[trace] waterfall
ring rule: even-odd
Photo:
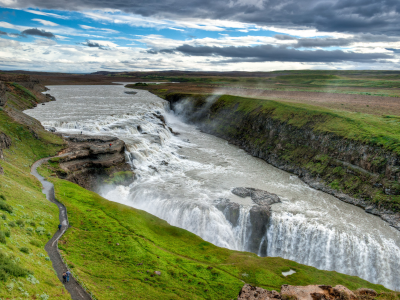
[[[391,289],[400,290],[400,233],[379,219],[324,193],[311,189],[293,176],[275,168],[218,138],[207,135],[180,121],[176,116],[169,114],[167,102],[145,91],[140,91],[135,95],[125,95],[121,86],[53,86],[50,91],[58,100],[26,112],[40,121],[46,127],[54,127],[57,131],[98,135],[112,135],[124,140],[127,146],[127,157],[137,178],[130,186],[105,186],[100,194],[110,200],[144,210],[166,221],[172,225],[191,231],[205,240],[218,246],[241,251],[252,251],[261,256],[278,256],[318,268],[358,276],[371,282],[382,284]],[[251,212],[252,202],[248,199],[234,199],[231,188],[247,186],[272,192],[286,200],[279,204],[274,204],[271,217],[265,222],[266,233],[256,239],[252,239],[253,234],[265,231],[252,227]],[[218,199],[228,199],[236,205],[233,219],[232,212]],[[167,125],[160,121],[161,114],[167,118]],[[180,134],[175,136],[168,126]],[[248,246],[256,240],[260,245]]]

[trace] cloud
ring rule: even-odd
[[[77,11],[97,10],[102,11],[120,11],[145,17],[152,17],[156,19],[184,20],[190,18],[232,21],[256,24],[260,26],[305,27],[318,29],[318,31],[364,33],[386,33],[392,35],[400,35],[399,19],[400,15],[400,2],[395,0],[383,0],[379,1],[367,0],[332,0],[328,1],[314,0],[233,0],[229,1],[221,0],[188,1],[184,0],[161,1],[157,0],[137,0],[133,6],[130,1],[122,0],[107,1],[101,0],[55,0],[51,1],[45,0],[0,0],[0,5],[13,8],[26,8],[35,7],[43,9]]]
[[[70,17],[57,14],[45,12],[38,11],[29,9],[25,9],[26,12],[38,15],[41,15],[55,18],[64,19],[70,19],[68,18]],[[0,5],[2,2],[2,0],[0,0]]]
[[[226,47],[193,46],[185,44],[172,50],[191,56],[212,56],[216,57],[231,58],[223,62],[270,62],[274,61],[291,62],[342,62],[346,61],[361,62],[369,62],[379,60],[391,59],[393,56],[389,54],[377,53],[363,53],[347,52],[339,50],[331,51],[318,50],[314,51],[308,50],[302,51],[282,46],[279,47],[271,45],[260,45],[252,47],[247,46],[235,47],[232,46]],[[158,51],[161,53],[171,53],[171,49]]]
[[[109,33],[119,33],[119,31],[113,30],[114,29],[102,28],[98,28],[90,26],[84,25],[79,25],[82,29],[96,31],[103,31]]]
[[[0,30],[0,35],[9,35],[7,33]]]
[[[36,21],[41,23],[42,24],[46,26],[50,26],[55,27],[53,26],[58,26],[60,25],[53,22],[41,19],[32,19],[32,21]]]
[[[274,36],[275,39],[282,40],[298,40],[296,39],[298,38],[294,37],[288,35],[278,34]]]
[[[100,43],[95,41],[86,40],[85,42],[79,43],[79,44],[92,48],[98,48],[102,50],[108,50],[110,49],[106,46],[108,45],[101,44],[101,41]]]
[[[40,30],[36,28],[31,28],[33,29],[27,29],[21,32],[23,33],[20,34],[24,35],[28,35],[39,36],[52,39],[56,37],[55,36],[54,34],[50,32],[46,32],[45,30]]]

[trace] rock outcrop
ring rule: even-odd
[[[277,299],[281,299],[281,295],[277,292],[273,290],[274,291],[269,291],[261,288],[252,286],[248,284],[247,284],[242,287],[242,288],[237,299],[240,300],[266,300]]]
[[[11,143],[12,143],[10,138],[5,134],[1,132],[0,133],[0,160],[3,160],[4,158],[3,149],[7,149],[11,147]],[[4,174],[4,171],[2,167],[0,165],[0,175]]]
[[[259,189],[238,187],[233,189],[232,193],[242,198],[251,197],[254,203],[251,208],[249,214],[249,222],[245,223],[249,226],[248,232],[251,232],[246,244],[246,250],[257,254],[261,249],[261,253],[266,253],[266,247],[267,245],[266,240],[261,246],[261,241],[265,236],[271,213],[270,205],[281,202],[277,195]],[[222,211],[226,218],[232,225],[234,227],[238,226],[241,216],[241,205],[228,199],[219,199],[215,202],[215,206]]]
[[[110,136],[94,136],[84,135],[64,134],[56,133],[61,135],[68,144],[68,148],[62,151],[61,158],[58,159],[60,168],[57,172],[58,176],[75,183],[87,189],[96,190],[97,187],[107,181],[113,183],[112,179],[116,176],[121,179],[116,183],[121,184],[130,184],[133,180],[133,176],[130,165],[126,162],[125,155],[125,143],[117,138]]]
[[[263,111],[260,107],[250,111],[235,110],[240,105],[225,105],[223,96],[219,98],[215,97],[211,105],[207,96],[180,94],[168,94],[165,99],[170,102],[172,110],[177,110],[190,122],[195,124],[204,132],[220,137],[241,148],[250,154],[261,159],[278,168],[296,175],[305,182],[312,187],[332,195],[343,201],[363,208],[367,212],[379,216],[400,231],[400,215],[394,201],[390,197],[400,195],[400,157],[396,154],[377,145],[367,144],[354,140],[343,138],[333,133],[317,132],[310,125],[294,126],[273,116],[270,111]],[[379,201],[382,197],[386,201]]]
[[[358,297],[350,290],[344,286],[338,285],[334,287],[326,285],[314,285],[302,286],[282,285],[280,294],[275,291],[271,291],[245,284],[241,290],[237,299],[240,300],[264,300],[275,299],[290,300],[288,299],[297,300],[356,300]],[[357,292],[360,295],[377,295],[374,290],[362,289],[363,290],[368,290],[370,294],[361,294]]]
[[[6,103],[6,84],[5,86],[4,82],[0,81],[0,107],[4,106]]]

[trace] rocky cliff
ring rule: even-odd
[[[379,216],[392,226],[400,230],[400,196],[400,162],[399,155],[374,143],[367,144],[354,139],[345,138],[335,134],[315,129],[315,123],[323,122],[324,114],[317,115],[300,126],[291,124],[287,119],[283,120],[275,115],[273,109],[265,109],[260,105],[254,105],[257,100],[253,99],[253,107],[245,106],[243,98],[238,97],[234,99],[224,96],[213,96],[178,94],[170,94],[165,97],[171,104],[171,108],[180,114],[189,121],[199,126],[203,131],[223,138],[245,150],[252,155],[258,157],[279,168],[297,175],[312,187],[333,195],[343,201],[362,207],[368,212]],[[290,118],[297,118],[294,113]]]
[[[107,184],[119,184],[126,185],[132,183],[134,174],[131,171],[131,166],[125,161],[125,143],[117,138],[108,136],[94,136],[66,134],[60,134],[68,144],[68,147],[60,153],[61,157],[56,159],[59,164],[59,168],[55,170],[56,174],[60,177],[75,183],[87,189],[95,190],[100,185]]]

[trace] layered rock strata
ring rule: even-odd
[[[60,158],[58,159],[60,170],[57,170],[57,175],[60,177],[75,183],[87,189],[95,190],[101,185],[108,181],[112,184],[114,176],[118,176],[119,180],[115,183],[126,185],[130,184],[133,180],[133,174],[131,171],[131,166],[126,162],[125,153],[125,143],[117,138],[110,136],[92,136],[86,135],[64,134],[56,133],[62,136],[64,140],[68,143],[68,147],[60,153]]]

